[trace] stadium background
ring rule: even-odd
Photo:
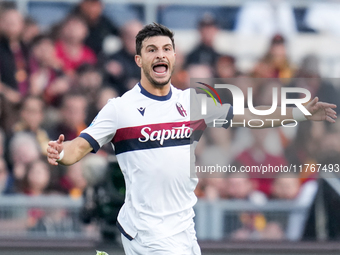
[[[182,90],[190,84],[190,78],[202,78],[239,79],[240,83],[259,81],[254,83],[256,104],[270,104],[268,90],[274,86],[304,86],[321,99],[339,105],[340,50],[339,46],[340,1],[244,1],[240,0],[182,1],[102,1],[103,15],[97,1],[16,0],[0,2],[0,32],[2,36],[0,47],[1,100],[0,117],[0,186],[2,195],[0,199],[0,254],[94,254],[95,249],[105,250],[111,254],[120,254],[121,250],[114,223],[124,192],[124,185],[112,149],[108,146],[71,167],[49,168],[44,157],[47,140],[55,139],[62,131],[68,140],[76,137],[92,120],[108,98],[120,95],[138,80],[139,71],[133,64],[134,35],[141,25],[156,21],[174,29],[178,64],[172,82]],[[196,193],[200,199],[196,209],[197,234],[205,254],[320,254],[337,253],[340,248],[336,242],[340,235],[338,214],[340,187],[338,178],[325,178],[309,171],[303,175],[283,179],[278,177],[263,181],[248,177],[201,179]],[[224,131],[208,130],[200,143],[197,157],[200,163],[209,164],[208,157],[218,155],[223,164],[251,165],[263,162],[277,164],[339,164],[340,144],[339,122],[333,125],[305,123],[290,132],[280,129],[253,132],[236,129]],[[76,55],[79,50],[83,53],[81,59],[68,59],[68,50]],[[108,17],[96,24],[96,15]],[[84,47],[82,36],[86,34],[88,28],[90,32],[84,42],[88,46]],[[90,2],[89,6],[79,8],[81,2]],[[26,16],[22,29],[19,21]]]

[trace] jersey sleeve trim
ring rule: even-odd
[[[127,239],[131,241],[132,239],[133,241],[133,237],[131,236],[127,233],[126,232],[123,228],[118,221],[116,221],[116,225],[119,230]]]
[[[84,138],[85,140],[89,142],[89,143],[93,149],[93,151],[91,151],[95,153],[100,149],[100,145],[99,144],[93,137],[86,133],[82,133],[78,136]]]
[[[226,120],[228,121],[227,123],[222,125],[222,127],[227,129],[228,128],[229,128],[231,121],[232,120],[234,116],[233,112],[233,108],[234,107],[230,106],[228,112],[227,117],[226,115]]]

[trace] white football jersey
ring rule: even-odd
[[[121,97],[109,100],[107,104],[98,114],[91,125],[79,135],[89,142],[95,152],[103,145],[109,142],[113,144],[117,159],[125,179],[126,189],[125,202],[119,213],[117,226],[124,235],[131,240],[138,234],[143,241],[155,240],[176,234],[188,228],[192,222],[194,215],[193,207],[197,200],[194,190],[198,182],[197,178],[191,178],[190,173],[190,157],[201,134],[207,126],[212,126],[213,119],[233,119],[232,108],[229,104],[224,104],[214,108],[214,111],[208,111],[206,115],[190,112],[190,106],[199,108],[200,101],[194,89],[188,89],[183,91],[171,86],[169,94],[165,96],[155,96],[146,91],[141,85],[137,85]]]

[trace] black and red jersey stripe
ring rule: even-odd
[[[151,124],[131,127],[127,127],[123,128],[117,130],[116,133],[111,142],[115,145],[115,151],[116,155],[122,153],[130,151],[149,149],[164,147],[177,146],[186,145],[190,144],[194,141],[198,141],[206,127],[206,125],[203,119],[200,120],[192,121],[175,122]],[[165,141],[162,145],[158,140],[153,141],[149,139],[147,142],[142,142],[138,139],[143,139],[142,130],[143,128],[147,127],[150,133],[155,132],[153,131],[171,130],[175,128],[180,128],[184,125],[188,128],[192,128],[192,133],[190,137],[163,140]]]

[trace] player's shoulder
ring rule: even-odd
[[[138,89],[135,85],[134,87],[123,94],[122,96],[112,99],[112,103],[117,104],[124,104],[134,102],[130,100],[132,100],[136,99],[139,95],[140,94]]]
[[[197,95],[197,93],[195,89],[193,88],[188,88],[183,90],[176,88],[172,86],[172,89],[173,95],[172,99],[183,103],[187,105],[186,106],[194,104],[197,105],[200,100]]]
[[[172,93],[174,97],[189,97],[191,93],[194,93],[192,92],[196,90],[191,89],[193,88],[188,88],[184,90],[176,88],[175,86],[171,85],[171,87]]]

